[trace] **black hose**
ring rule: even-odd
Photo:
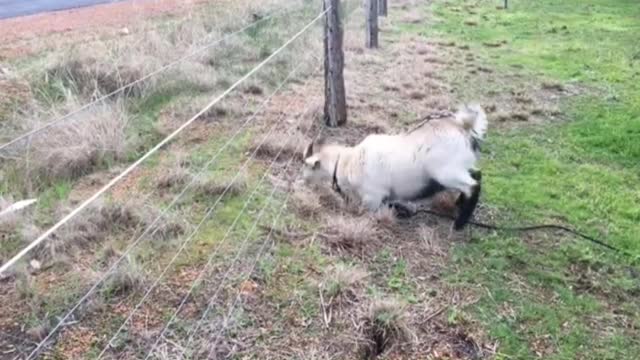
[[[473,226],[490,230],[513,232],[524,232],[549,229],[556,230],[560,230],[574,235],[580,238],[584,239],[608,249],[628,256],[635,260],[636,256],[624,250],[609,244],[603,241],[570,228],[562,225],[550,224],[511,227],[494,225],[475,221],[469,221],[468,224]],[[433,215],[451,220],[455,220],[455,217],[432,210],[428,209],[418,209],[415,213],[424,213]]]

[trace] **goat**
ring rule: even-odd
[[[467,224],[477,205],[481,189],[481,172],[475,168],[479,157],[479,145],[484,137],[488,125],[486,115],[479,105],[462,106],[454,116],[440,119],[433,119],[406,133],[395,135],[373,134],[368,136],[356,146],[350,147],[328,143],[323,139],[310,143],[304,151],[303,179],[308,184],[318,184],[324,181],[332,181],[335,189],[349,198],[358,198],[363,206],[371,211],[375,211],[385,204],[405,213],[409,210],[402,202],[415,201],[428,198],[444,190],[453,189],[461,192],[456,204],[459,209],[453,228],[460,230]]]

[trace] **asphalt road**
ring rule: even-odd
[[[118,2],[122,0],[0,0],[0,19],[3,19],[40,13],[45,12],[56,11],[84,7],[98,4]]]

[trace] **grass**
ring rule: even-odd
[[[500,344],[499,352],[506,358],[526,359],[540,357],[547,359],[636,359],[640,353],[640,343],[635,335],[640,321],[635,295],[640,290],[634,260],[640,255],[640,243],[636,240],[640,229],[640,195],[638,191],[640,146],[640,92],[637,79],[638,45],[640,8],[635,1],[621,0],[511,2],[508,10],[496,9],[497,2],[478,2],[474,5],[455,0],[446,2],[439,1],[424,9],[435,13],[438,19],[434,27],[414,24],[403,26],[402,31],[440,37],[468,47],[499,75],[513,73],[515,66],[532,83],[552,82],[581,88],[581,95],[562,101],[564,120],[493,131],[486,145],[483,164],[484,202],[498,213],[503,224],[561,222],[599,237],[631,254],[629,258],[580,240],[556,234],[535,233],[521,237],[502,234],[482,235],[478,241],[456,247],[449,279],[457,287],[480,286],[487,295],[476,304],[463,309],[466,313],[479,321]],[[486,96],[486,89],[474,84],[471,78],[455,95],[464,99]],[[448,69],[449,75],[462,70],[453,66]]]
[[[204,346],[239,289],[247,290],[234,314],[220,356],[232,358],[237,345],[238,356],[283,357],[281,350],[288,350],[291,358],[311,358],[320,348],[338,357],[353,358],[354,351],[373,358],[380,352],[399,351],[404,345],[432,347],[432,336],[478,326],[499,344],[497,358],[536,358],[635,359],[640,349],[633,332],[640,327],[637,276],[629,261],[567,237],[538,233],[525,238],[492,233],[455,246],[449,267],[442,269],[430,252],[445,253],[432,238],[438,234],[425,228],[418,232],[424,238],[416,245],[413,232],[389,233],[401,227],[393,221],[339,214],[341,206],[328,205],[323,194],[297,189],[289,203],[291,212],[275,227],[283,230],[257,264],[257,270],[245,281],[245,276],[265,235],[259,230],[248,234],[272,187],[269,176],[251,199],[249,195],[266,167],[265,162],[249,165],[240,187],[223,200],[140,311],[116,342],[118,356],[141,357],[148,348],[149,332],[162,327],[210,256],[215,255],[214,264],[167,336],[181,336],[192,327],[228,268],[233,269],[202,332]],[[539,46],[539,23],[559,15],[571,30],[587,15],[566,14],[566,7],[583,8],[577,0],[558,5],[546,0],[531,4],[517,3],[506,13],[487,2],[473,8],[475,26],[460,25],[470,16],[452,10],[465,4],[460,0],[432,5],[441,20],[435,27],[415,23],[400,26],[402,31],[442,37],[470,47],[496,75],[512,70],[513,63],[522,64],[528,81],[556,83],[583,88],[582,95],[564,102],[565,122],[494,131],[484,149],[485,205],[505,223],[563,221],[588,232],[606,234],[608,241],[638,255],[640,247],[633,239],[638,229],[636,143],[627,138],[636,130],[627,123],[637,111],[632,99],[638,87],[625,76],[631,75],[616,51],[634,36],[623,30],[633,9],[630,3],[597,1],[599,19],[608,11],[619,16],[605,26],[619,32],[622,40],[611,36],[599,49],[590,48],[589,36],[604,36],[601,31],[568,32],[567,39],[558,35]],[[59,357],[65,357],[64,346],[87,346],[83,354],[93,359],[126,316],[193,228],[187,228],[167,239],[155,239],[132,253],[113,284],[107,284],[99,308],[82,313],[82,328],[99,340],[84,343],[63,335],[58,341]],[[146,164],[138,188],[158,188],[165,193],[155,201],[166,205],[198,166],[202,166],[232,133],[228,123],[212,124],[206,120],[196,129],[197,141],[173,144],[162,157]],[[265,130],[258,127],[236,140],[205,174],[205,193],[194,193],[174,211],[188,223],[197,224],[223,185],[232,177]],[[81,261],[93,251],[100,260],[86,269],[73,269],[72,283],[53,294],[49,306],[36,305],[30,325],[63,312],[84,290],[88,277],[98,275],[131,241],[130,237],[107,236],[82,254]],[[130,157],[143,152],[147,143],[157,139],[156,126],[168,109],[184,106],[180,101],[200,93],[178,86],[130,99],[126,109],[136,124],[128,129],[128,137],[143,136],[142,146],[133,148]],[[260,59],[283,39],[276,36],[260,41],[267,29],[266,25],[249,33],[247,38],[222,52],[205,57],[203,63],[237,62],[228,76],[245,70],[244,52]],[[422,321],[443,302],[450,302],[448,285],[463,294],[477,290],[479,300],[467,306],[464,298],[449,308],[447,323]],[[76,185],[73,180],[56,181],[45,191],[44,208],[51,209],[66,201]],[[555,41],[581,49],[552,61],[545,51]],[[282,63],[254,83],[267,95],[270,82],[282,77]],[[283,199],[278,191],[260,224],[270,225]],[[240,109],[232,102],[225,117],[237,124],[253,106]],[[480,94],[484,89],[472,84],[454,94],[462,98]],[[268,161],[278,144],[279,136],[268,139],[263,161]],[[594,69],[586,76],[571,76],[583,61]],[[246,201],[249,205],[224,243],[227,228],[234,222]],[[25,282],[23,292],[39,300],[38,287]],[[237,264],[231,263],[246,236],[249,241]],[[170,118],[196,113],[190,110],[170,113]],[[308,230],[321,232],[298,239],[296,235]],[[481,45],[506,40],[499,48]],[[370,346],[360,347],[356,337],[364,338]],[[178,166],[181,170],[174,174],[165,171]],[[167,353],[171,353],[170,341],[165,342]],[[57,268],[59,278],[67,273]],[[415,119],[417,114],[399,117]],[[449,72],[459,71],[453,64]]]
[[[221,91],[275,50],[317,11],[309,3],[303,12],[269,21],[261,28],[226,41],[218,50],[194,59],[189,64],[162,79],[143,84],[133,92],[103,105],[108,111],[116,103],[127,121],[117,140],[127,141],[127,147],[120,146],[117,160],[89,158],[87,166],[71,174],[63,173],[74,169],[61,167],[62,176],[52,176],[25,190],[18,175],[11,178],[12,184],[3,183],[0,187],[0,195],[9,197],[26,194],[39,197],[35,218],[37,225],[47,226],[60,214],[87,184],[96,185],[86,175],[104,174],[115,165],[128,163],[138,158],[164,135],[159,123],[169,117],[171,130],[192,116]],[[147,288],[193,229],[185,225],[199,221],[244,161],[251,148],[251,139],[262,136],[262,129],[250,127],[229,146],[204,174],[202,179],[159,225],[162,236],[145,240],[99,291],[101,303],[96,307],[82,306],[76,315],[103,339],[114,332]],[[10,315],[8,308],[0,315],[13,318],[19,323],[36,328],[65,313],[141,232],[140,226],[148,225],[159,210],[137,202],[130,223],[124,224],[97,211],[83,217],[59,232],[56,244],[78,243],[80,246],[61,246],[55,257],[65,262],[33,276],[38,280],[24,289],[23,293],[33,293],[31,304],[17,305]],[[248,234],[261,207],[267,206],[267,196],[273,188],[267,176],[251,199],[249,195],[266,169],[263,163],[253,161],[249,166],[179,258],[153,295],[162,300],[145,303],[143,309],[158,310],[160,320],[167,320],[174,308],[175,296],[184,294],[192,279],[186,279],[175,285],[165,283],[180,278],[183,272],[192,273],[201,270],[212,251],[220,248],[215,264],[228,263],[242,249],[238,246],[247,236],[248,244],[232,277],[233,282],[253,256],[264,237],[259,227]],[[255,75],[252,91],[239,89],[220,104],[232,110],[221,119],[207,114],[192,126],[192,131],[140,167],[140,180],[133,183],[132,193],[155,190],[166,160],[175,150],[188,152],[183,161],[186,180],[178,178],[175,186],[160,189],[149,202],[166,205],[199,168],[227,141],[237,125],[244,122],[262,100],[293,68],[292,55],[309,46],[322,43],[316,28],[310,32],[309,39],[303,38]],[[93,67],[91,63],[56,62],[63,69],[44,78],[35,73],[28,78],[38,94],[28,106],[34,106],[37,113],[66,105],[67,95],[83,102],[113,85],[112,81],[123,81],[110,69],[112,58],[100,58],[101,45],[81,51],[96,51],[88,54],[105,62]],[[173,44],[168,48],[159,34],[144,34],[155,47],[143,55],[149,62],[131,64],[133,70],[143,73],[158,60],[166,61],[198,44],[178,37],[190,31],[199,32],[202,24],[198,23],[171,32]],[[104,341],[77,344],[70,331],[62,333],[53,352],[65,358],[65,349],[87,345],[85,355],[94,356]],[[0,229],[3,243],[0,247],[2,259],[12,256],[26,240]],[[132,50],[129,54],[127,39],[106,50],[122,58],[112,62],[128,65],[127,59],[138,54]],[[260,224],[270,225],[282,201],[281,192],[277,192],[271,200]],[[18,61],[19,73],[28,73],[32,67],[52,67],[47,58],[30,61]],[[134,345],[125,342],[119,350],[130,351],[142,337],[131,324],[123,336]],[[204,299],[212,287],[208,277],[195,294]],[[274,115],[262,114],[252,122],[259,126]],[[233,53],[221,64],[207,62],[207,58],[215,58]],[[240,7],[236,15],[249,18],[253,9]],[[210,37],[216,35],[227,19],[213,28],[207,24]],[[3,293],[2,304],[10,303],[14,292]],[[235,222],[235,228],[222,243],[228,227]],[[176,292],[165,296],[163,286],[169,286]],[[310,315],[314,308],[310,301],[304,308]],[[235,221],[246,201],[248,205],[243,214]],[[187,327],[193,325],[191,318],[183,320]],[[221,278],[218,267],[210,271]],[[181,223],[169,223],[179,216]],[[68,76],[71,68],[75,71],[75,76]],[[295,61],[306,60],[295,56]],[[221,16],[221,10],[212,16]]]

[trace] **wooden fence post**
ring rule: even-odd
[[[508,9],[508,0],[504,0],[504,9]]]
[[[365,44],[367,48],[377,48],[378,46],[378,0],[366,0],[367,4],[366,9],[366,44]]]
[[[347,121],[346,98],[344,79],[343,73],[344,65],[343,38],[343,31],[340,16],[340,0],[323,0],[324,11],[329,8],[325,16],[324,57],[325,93],[324,117],[327,126],[334,127],[344,125]]]
[[[387,0],[379,0],[378,5],[378,12],[379,16],[384,16],[385,18],[388,14],[388,5]]]

